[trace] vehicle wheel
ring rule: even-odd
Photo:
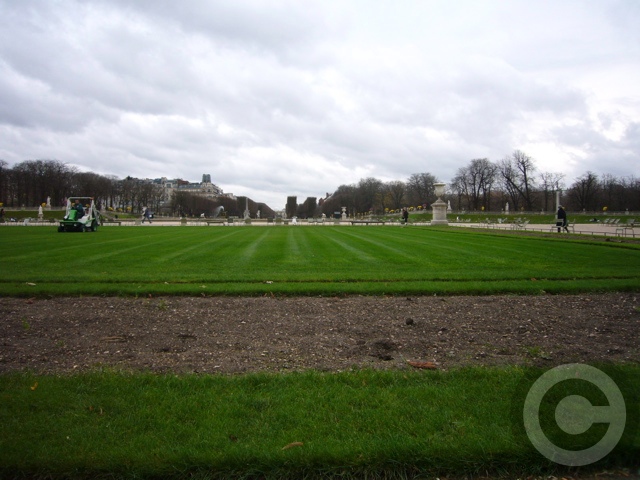
[[[87,229],[86,225],[83,225],[82,228],[82,232],[87,232],[88,229]]]
[[[95,232],[97,231],[98,227],[98,222],[94,220],[92,223],[92,231]]]
[[[64,227],[62,226],[58,226],[58,232],[64,232]]]

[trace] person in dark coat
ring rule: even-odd
[[[559,206],[558,209],[556,219],[557,219],[556,224],[558,228],[557,229],[558,233],[560,233],[562,228],[564,228],[567,233],[569,233],[568,227],[568,223],[566,211],[564,210],[563,206]]]
[[[144,223],[145,219],[146,220],[151,224],[152,213],[150,209],[150,208],[145,206],[144,208],[143,206],[143,215],[141,223]]]
[[[405,206],[405,208],[403,208],[402,215],[403,223],[406,225],[408,222],[408,218],[409,216],[408,211],[408,210]]]
[[[85,211],[84,208],[80,202],[80,200],[76,200],[75,206],[73,207],[77,212],[77,214],[76,219],[80,219],[85,215]]]

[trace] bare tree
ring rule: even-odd
[[[625,188],[622,180],[610,174],[603,174],[600,178],[599,182],[600,188],[600,197],[599,202],[603,208],[605,205],[609,211],[617,211],[624,210]]]
[[[52,160],[29,160],[17,164],[11,169],[5,171],[4,177],[6,182],[6,188],[2,190],[7,203],[12,206],[16,205],[34,206],[43,203],[48,197],[52,197],[52,204],[59,203],[71,188],[75,170],[58,161]]]
[[[10,182],[10,172],[8,168],[8,164],[5,160],[0,160],[0,202],[4,205],[8,205],[8,194]]]
[[[490,211],[491,205],[491,195],[496,178],[497,166],[485,158],[471,160],[468,166],[460,168],[452,181],[451,189],[461,197],[465,198],[468,210],[478,210],[483,208]]]
[[[592,211],[597,210],[597,201],[599,190],[599,184],[597,175],[594,173],[589,171],[577,179],[570,188],[569,192],[569,196],[577,210]]]
[[[548,211],[555,208],[554,198],[557,191],[564,188],[563,178],[564,180],[564,174],[548,172],[544,172],[540,174],[540,186],[543,199],[543,210]],[[549,203],[549,202],[551,202],[551,209]]]
[[[335,212],[341,213],[341,207],[346,207],[349,214],[356,212],[356,203],[357,187],[354,185],[341,185],[334,193],[326,198],[322,204],[322,212],[329,216],[333,216]]]
[[[536,168],[532,158],[517,149],[512,155],[504,158],[499,164],[499,170],[501,177],[503,186],[516,211],[522,205],[525,209],[530,211],[534,209],[533,198],[533,194],[535,186],[534,175]]]
[[[426,205],[435,200],[435,189],[434,184],[438,182],[435,176],[429,173],[417,173],[410,176],[406,183],[406,190],[407,202],[411,205]]]
[[[627,210],[636,211],[640,210],[640,178],[632,176],[630,176],[620,180],[622,191],[620,198],[620,210]]]
[[[365,213],[374,210],[380,200],[380,195],[383,190],[383,182],[372,177],[368,177],[360,180],[357,186],[356,201],[356,213]]]
[[[401,208],[404,204],[406,192],[406,186],[404,182],[400,181],[391,181],[386,184],[386,198],[388,198],[389,205],[386,204],[386,200],[383,206],[383,210],[387,207],[395,210]]]
[[[163,190],[161,185],[151,182],[146,181],[139,184],[139,197],[138,197],[140,205],[146,206],[157,212],[159,210],[161,201],[163,196]],[[211,206],[207,204],[204,209],[207,213]]]

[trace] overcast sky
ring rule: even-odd
[[[565,173],[568,185],[587,171],[630,177],[640,171],[640,1],[636,0],[437,0],[253,0],[126,0],[0,0],[0,158],[12,165],[25,160],[54,159],[95,173],[144,178],[170,177],[199,182],[205,172],[226,192],[249,196],[276,209],[283,208],[289,195],[321,197],[341,186],[370,176],[385,181],[406,179],[413,173],[429,172],[446,183],[475,157],[498,161],[518,148],[533,158],[540,172]]]

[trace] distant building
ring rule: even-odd
[[[183,192],[208,198],[215,199],[219,197],[224,197],[233,199],[237,198],[233,194],[229,193],[225,194],[220,187],[212,183],[210,174],[203,174],[201,183],[193,183],[179,179],[168,179],[165,177],[153,180],[153,183],[161,185],[163,189],[163,202],[170,202],[174,192]]]

